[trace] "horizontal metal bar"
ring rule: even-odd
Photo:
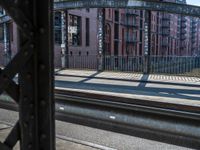
[[[200,15],[200,7],[190,5],[180,4],[169,2],[161,2],[145,0],[91,0],[56,0],[54,4],[54,9],[57,10],[65,9],[84,8],[100,8],[104,7],[119,8],[126,8],[143,9],[157,11],[161,11],[178,14],[193,16],[199,17]]]
[[[65,95],[57,95],[57,94],[55,96],[57,104],[58,103],[60,102],[64,103],[67,101],[71,102],[75,102],[87,104],[92,104],[101,106],[105,106],[114,108],[123,109],[134,111],[138,111],[160,115],[164,115],[174,117],[183,117],[186,119],[192,119],[199,120],[200,122],[200,114],[198,113],[189,112],[185,111],[175,110],[165,108],[161,108],[146,106],[134,104],[119,102],[112,101],[103,99],[104,100],[87,98],[82,97]]]
[[[17,120],[17,122],[13,128],[4,142],[4,144],[11,148],[13,148],[16,144],[20,138],[20,130],[19,123]]]
[[[14,81],[10,81],[9,85],[8,86],[5,90],[10,97],[12,97],[12,98],[17,104],[19,101],[19,87]],[[0,67],[0,75],[2,71],[2,70]]]
[[[4,10],[5,9],[8,14],[15,22],[18,26],[19,30],[20,28],[22,33],[23,32],[24,36],[25,34],[27,38],[30,38],[32,33],[34,29],[34,28],[32,23],[26,15],[28,14],[24,14],[23,9],[20,9],[18,5],[17,6],[17,1],[16,3],[11,0],[0,0],[0,6],[2,6]]]
[[[0,142],[0,149],[3,150],[12,150],[4,144]]]
[[[56,102],[59,102],[64,103],[65,101],[78,102],[79,102],[87,104],[93,104],[103,106],[107,106],[122,109],[132,110],[144,112],[153,113],[159,115],[163,115],[181,117],[187,119],[191,119],[200,120],[200,108],[196,106],[192,106],[181,104],[183,105],[172,103],[161,102],[155,101],[151,101],[147,100],[119,97],[107,95],[96,94],[80,92],[77,92],[65,90],[55,89],[55,96]],[[0,104],[3,107],[10,109],[10,105],[13,99],[9,99],[9,96],[7,100],[5,100],[1,98],[0,100]]]
[[[3,91],[7,88],[9,84],[13,82],[12,80],[15,76],[20,70],[29,59],[32,55],[34,51],[33,52],[33,47],[34,47],[33,43],[28,42],[24,44],[23,47],[16,55],[11,61],[4,69],[0,74],[0,93],[1,95]]]
[[[55,95],[57,99],[59,95],[60,96],[64,98],[65,96],[74,97],[80,97],[76,99],[81,100],[80,98],[84,98],[88,100],[84,102],[86,102],[90,100],[102,100],[102,102],[106,100],[106,101],[111,102],[119,103],[124,104],[136,105],[141,106],[147,106],[153,108],[157,108],[178,111],[187,112],[191,113],[200,114],[200,108],[197,106],[187,105],[183,104],[179,104],[167,102],[168,103],[161,101],[151,101],[144,99],[127,98],[118,96],[120,97],[110,95],[96,94],[85,92],[74,91],[68,90],[61,88],[56,87],[55,91]]]
[[[125,134],[136,136],[149,139],[167,143],[171,144],[200,149],[200,140],[199,142],[200,134],[199,121],[194,121],[190,119],[185,119],[173,117],[167,117],[163,115],[158,115],[127,110],[120,109],[116,109],[109,107],[79,103],[67,102],[63,104],[57,104],[56,108],[59,119],[69,122],[107,130]]]

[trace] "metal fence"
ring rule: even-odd
[[[150,59],[150,72],[152,73],[156,73],[161,74],[159,73],[172,74],[184,74],[192,72],[198,69],[200,74],[200,57],[196,57],[174,56],[167,56],[163,57],[159,56],[151,56]]]
[[[188,56],[150,56],[149,58],[142,56],[104,56],[103,59],[103,65],[104,70],[111,71],[116,71],[135,72],[142,73],[146,71],[147,70],[149,70],[149,73],[162,74],[172,74],[176,75],[187,74],[192,75],[191,73],[195,72],[199,77],[200,75],[200,56],[196,57]],[[69,55],[68,58],[68,63],[69,63],[68,67],[72,69],[72,68],[79,69],[90,69],[97,70],[98,64],[98,59],[97,55]]]
[[[71,69],[91,69],[96,70],[97,68],[98,61],[97,56],[98,55],[68,55],[68,67]]]
[[[137,56],[133,57],[125,56],[105,56],[104,59],[104,68],[105,70],[114,71],[126,71],[130,72],[128,71],[135,72],[143,72],[144,70],[144,63],[145,61],[143,56]]]

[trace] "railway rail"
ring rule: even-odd
[[[144,100],[131,99],[127,98],[88,93],[78,92],[57,88],[55,89],[56,111],[56,119],[60,120],[92,127],[126,134],[149,139],[177,145],[187,147],[199,149],[200,147],[200,127],[200,111],[199,107],[185,105],[165,103],[161,102],[156,102]],[[10,101],[0,100],[0,107],[17,111],[18,109],[17,105]]]

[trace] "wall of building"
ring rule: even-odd
[[[196,18],[161,12],[156,12],[152,11],[151,18],[152,21],[151,26],[151,55],[162,56],[195,56],[200,54],[200,20]],[[145,10],[133,10],[123,9],[105,8],[105,45],[105,55],[116,56],[144,56],[144,34]],[[68,44],[68,53],[69,57],[74,56],[91,56],[92,59],[96,59],[98,52],[98,21],[97,19],[98,9],[78,9],[76,10],[69,10],[67,13],[66,22],[68,19],[68,27],[69,25],[70,15],[80,16],[81,20],[81,44],[74,46]],[[9,26],[12,33],[11,39],[11,43],[12,57],[16,54],[17,50],[17,28],[15,22]],[[60,68],[61,64],[61,42],[55,43],[55,66]],[[86,45],[86,18],[90,19],[89,20],[89,45]],[[4,47],[2,41],[0,44],[0,61],[2,61]],[[179,1],[179,3],[185,3],[185,1]],[[84,58],[89,60],[89,57]],[[173,0],[171,0],[171,2],[176,2]],[[116,14],[117,16],[117,22],[116,19]]]

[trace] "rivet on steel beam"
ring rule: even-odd
[[[45,31],[44,28],[40,28],[40,30],[39,30],[41,34],[44,34]]]
[[[43,64],[41,64],[40,67],[41,70],[44,70],[45,69],[45,65]]]
[[[32,148],[32,144],[28,144],[28,149],[31,149]]]
[[[26,123],[23,123],[23,125],[26,129],[28,127],[28,123],[24,122]]]
[[[34,48],[34,44],[30,44],[30,48],[34,49],[32,48]]]
[[[40,104],[43,108],[46,104],[45,100],[42,100],[40,103]]]
[[[25,3],[27,5],[30,3],[28,2],[30,1],[26,0]]]
[[[30,108],[34,108],[32,107],[34,106],[31,102],[30,107]]]
[[[9,78],[5,75],[3,75],[3,79],[6,80]]]
[[[28,99],[25,95],[23,99],[25,102],[28,101]]]
[[[42,140],[46,139],[47,135],[46,137],[46,134],[43,134],[40,136],[40,140]]]
[[[34,115],[31,115],[30,119],[31,118],[32,121],[35,117],[34,116]]]
[[[34,36],[34,32],[30,32],[30,36]]]
[[[27,73],[26,77],[28,78],[26,79],[31,79],[31,74],[29,73]]]
[[[26,57],[28,55],[28,51],[25,51],[24,54]]]
[[[24,28],[27,28],[28,26],[25,22],[23,25]]]

